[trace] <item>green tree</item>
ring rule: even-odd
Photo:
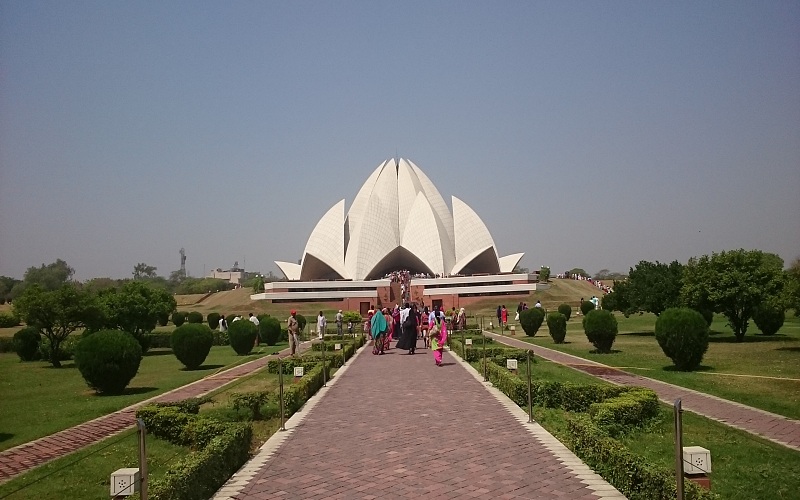
[[[685,303],[696,310],[709,309],[726,316],[737,340],[741,342],[746,334],[748,323],[757,307],[763,302],[773,300],[783,293],[784,280],[782,259],[776,255],[756,250],[739,249],[691,258],[684,269],[681,296]]]
[[[539,280],[546,283],[549,279],[550,275],[550,268],[546,266],[541,266],[539,276]]]
[[[795,309],[795,316],[800,316],[800,256],[794,260],[789,268],[786,272],[786,282],[785,299],[787,307]]]
[[[36,327],[50,342],[51,364],[58,369],[61,365],[58,355],[60,344],[75,330],[83,327],[98,314],[97,298],[91,293],[80,290],[72,284],[65,284],[53,291],[45,290],[40,284],[32,284],[26,288],[20,296],[13,302],[14,311],[24,320],[27,325]]]
[[[624,290],[628,304],[628,310],[622,310],[626,315],[636,312],[651,312],[657,316],[668,308],[677,307],[681,304],[680,296],[682,284],[683,265],[676,261],[669,264],[657,262],[640,261],[635,268],[631,268]],[[617,291],[615,283],[614,294]]]
[[[577,276],[588,277],[590,276],[584,269],[580,268],[574,268],[572,269],[566,273],[567,277],[572,277]]]
[[[147,346],[144,340],[146,334],[150,333],[157,325],[159,316],[172,313],[176,308],[176,302],[173,296],[166,291],[141,281],[132,281],[125,284],[120,288],[102,296],[107,310],[107,316],[104,327],[122,330],[131,334],[137,339],[145,351]]]
[[[134,266],[133,277],[134,280],[149,279],[154,278],[157,276],[156,272],[157,268],[153,266],[148,265],[144,263],[138,263]]]
[[[69,282],[74,273],[74,269],[69,266],[65,261],[57,258],[57,261],[47,265],[43,264],[39,267],[31,267],[27,269],[22,281],[15,284],[9,294],[12,299],[18,297],[30,286],[36,284],[46,291],[53,291],[59,289],[64,284]]]

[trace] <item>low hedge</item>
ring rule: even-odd
[[[149,491],[149,498],[156,500],[202,500],[210,498],[250,457],[249,450],[252,437],[252,429],[250,424],[226,424],[226,429],[220,434],[214,437],[198,452],[191,454],[169,469],[163,477],[152,482]]]
[[[302,407],[305,402],[323,386],[323,363],[317,363],[311,369],[306,371],[304,376],[296,383],[285,388],[283,395],[284,409],[285,417],[289,418],[298,410]],[[325,379],[328,380],[330,376],[330,365],[325,367]]]
[[[671,500],[677,497],[677,487],[672,470],[650,464],[643,458],[629,451],[618,441],[606,435],[585,414],[567,418],[567,426],[568,445],[574,453],[630,500]],[[720,497],[687,479],[684,483],[685,500],[715,500]]]
[[[635,388],[616,397],[605,400],[601,402],[591,404],[588,412],[594,423],[612,436],[617,436],[632,428],[640,427],[644,422],[650,421],[658,415],[660,406],[657,394],[653,390],[642,388]]]
[[[137,411],[136,416],[144,421],[149,433],[178,445],[189,446],[198,451],[189,454],[168,470],[163,477],[152,482],[149,490],[150,498],[162,500],[198,500],[210,498],[250,457],[249,451],[252,439],[252,429],[249,424],[235,423],[227,423],[185,412],[182,408],[196,409],[202,400],[188,400],[164,405],[147,405]]]

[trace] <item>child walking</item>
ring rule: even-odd
[[[447,334],[447,329],[443,314],[435,308],[432,318],[429,330],[430,348],[433,353],[434,359],[437,366],[442,366],[443,354],[444,346],[446,342]]]

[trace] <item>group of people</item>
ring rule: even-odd
[[[572,279],[582,281],[586,281],[600,289],[603,293],[607,294],[613,292],[613,288],[609,286],[604,284],[602,281],[589,277],[582,276],[577,274],[570,275],[569,273],[561,273],[556,276],[556,278],[563,279]]]
[[[382,355],[391,348],[391,343],[396,335],[398,339],[395,348],[407,350],[409,355],[415,354],[418,339],[422,337],[424,348],[431,348],[436,366],[442,366],[443,352],[447,337],[447,322],[445,313],[436,306],[430,312],[427,307],[421,310],[414,304],[405,303],[401,309],[398,305],[391,312],[388,307],[380,310],[371,307],[368,314],[369,333],[373,340],[373,354]]]

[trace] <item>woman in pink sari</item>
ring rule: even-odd
[[[433,311],[429,317],[429,331],[433,332],[434,330],[438,332],[436,342],[431,341],[431,348],[437,367],[442,365],[444,345],[446,345],[447,337],[447,326],[444,313],[439,310],[438,306],[435,306]],[[433,335],[431,335],[431,339],[434,339]]]

